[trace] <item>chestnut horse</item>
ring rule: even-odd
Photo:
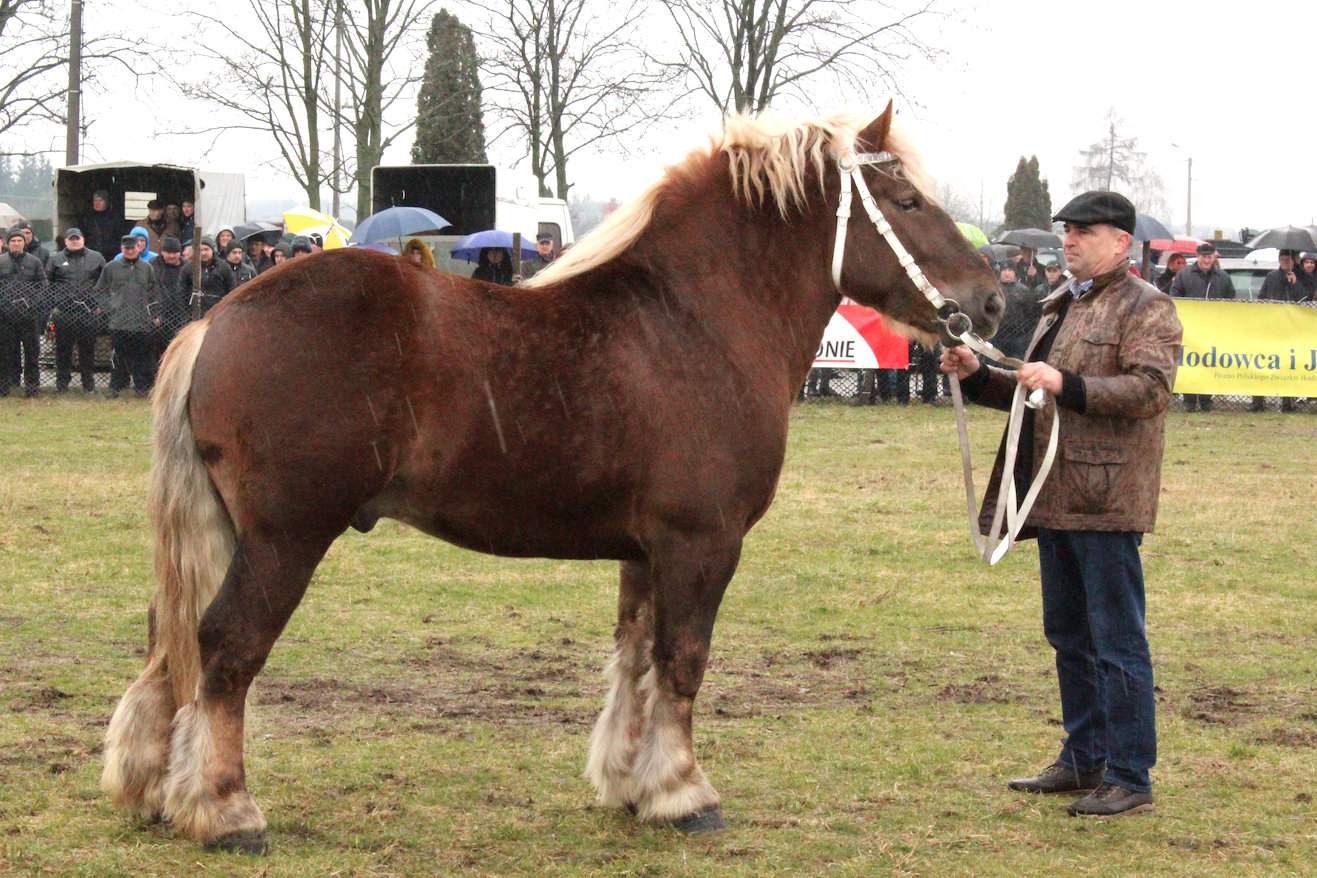
[[[693,154],[532,282],[512,289],[443,274],[376,252],[346,249],[289,261],[239,289],[171,344],[154,391],[155,455],[149,506],[157,541],[147,664],[116,707],[107,735],[102,785],[117,805],[214,847],[264,851],[266,819],[245,786],[243,746],[246,693],[332,542],[350,526],[365,531],[387,516],[458,545],[501,556],[620,560],[620,599],[606,701],[592,733],[586,773],[603,803],[693,832],[721,826],[720,798],[696,762],[691,711],[703,677],[716,613],[748,532],[772,501],[785,452],[789,411],[842,294],[877,309],[910,334],[930,342],[941,330],[936,313],[872,223],[852,221],[843,233],[839,283],[831,275],[846,162],[865,149],[884,150],[855,171],[918,266],[989,337],[1004,307],[993,275],[930,195],[912,152],[893,131],[891,105],[875,120],[840,117],[789,125],[744,117],[729,118],[722,139]]]

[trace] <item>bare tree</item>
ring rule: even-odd
[[[1138,137],[1124,135],[1125,121],[1110,107],[1104,121],[1105,132],[1103,137],[1080,150],[1080,163],[1075,166],[1072,185],[1075,192],[1098,189],[1103,190],[1121,189],[1142,212],[1163,216],[1169,214],[1162,177],[1148,166],[1145,152],[1139,149]]]
[[[321,135],[330,117],[323,113],[332,60],[333,0],[295,0],[269,3],[258,0],[247,0],[245,7],[235,14],[228,8],[223,16],[207,12],[191,12],[207,35],[188,50],[212,62],[219,73],[212,79],[177,81],[183,95],[229,112],[213,124],[185,132],[212,136],[212,146],[224,134],[238,129],[268,134],[276,145],[279,159],[270,163],[285,167],[305,193],[310,206],[319,210],[322,185],[332,176],[332,161],[321,146]]]
[[[426,51],[424,38],[434,0],[356,0],[344,4],[345,44],[348,55],[346,67],[351,103],[346,107],[355,141],[355,162],[353,170],[357,195],[357,217],[364,217],[371,212],[370,174],[390,145],[416,125],[416,115],[408,111],[397,123],[386,126],[386,119],[394,106],[409,107],[414,105],[416,90],[423,78]]]
[[[934,17],[936,0],[916,0],[907,9],[885,2],[861,2],[857,0],[660,0],[676,28],[681,44],[681,58],[668,63],[722,111],[761,111],[783,94],[804,95],[805,85],[821,74],[833,77],[834,82],[868,94],[879,84],[892,92],[901,93],[896,72],[913,57],[934,58],[939,52],[922,39],[919,30]]]
[[[571,158],[583,150],[617,143],[625,134],[670,115],[672,100],[666,86],[673,76],[642,48],[640,31],[645,10],[642,0],[611,6],[603,0],[471,0],[486,13],[486,21],[476,29],[485,47],[484,88],[500,125],[492,141],[511,135],[524,139],[531,166],[543,194],[566,199],[572,185],[568,169]]]
[[[62,125],[66,123],[68,84],[66,69],[68,63],[70,36],[67,18],[57,16],[51,0],[0,0],[0,138],[15,135],[30,125],[44,123]],[[100,74],[107,66],[116,65],[136,79],[140,75],[133,65],[134,51],[142,42],[117,35],[103,35],[84,39],[82,48],[83,82],[94,86]],[[45,149],[5,150],[7,155],[29,155],[53,151],[52,147]]]

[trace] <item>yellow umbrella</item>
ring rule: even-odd
[[[351,232],[343,226],[335,222],[325,225],[308,227],[295,234],[308,235],[319,234],[323,240],[323,246],[324,250],[335,249],[348,246]]]
[[[335,223],[334,218],[320,211],[307,207],[299,207],[284,212],[283,216],[286,231],[291,234],[302,234],[305,230],[316,227],[329,225]]]

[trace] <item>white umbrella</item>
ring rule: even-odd
[[[8,203],[0,202],[0,229],[8,229],[19,223],[27,219]]]

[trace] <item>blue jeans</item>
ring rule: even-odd
[[[1156,762],[1155,708],[1151,660],[1145,632],[1145,594],[1139,550],[1142,534],[1133,532],[1067,531],[1041,528],[1038,536],[1042,584],[1044,631],[1055,651],[1066,739],[1058,761],[1085,772],[1105,765],[1105,781],[1138,792],[1150,791],[1149,770]]]

